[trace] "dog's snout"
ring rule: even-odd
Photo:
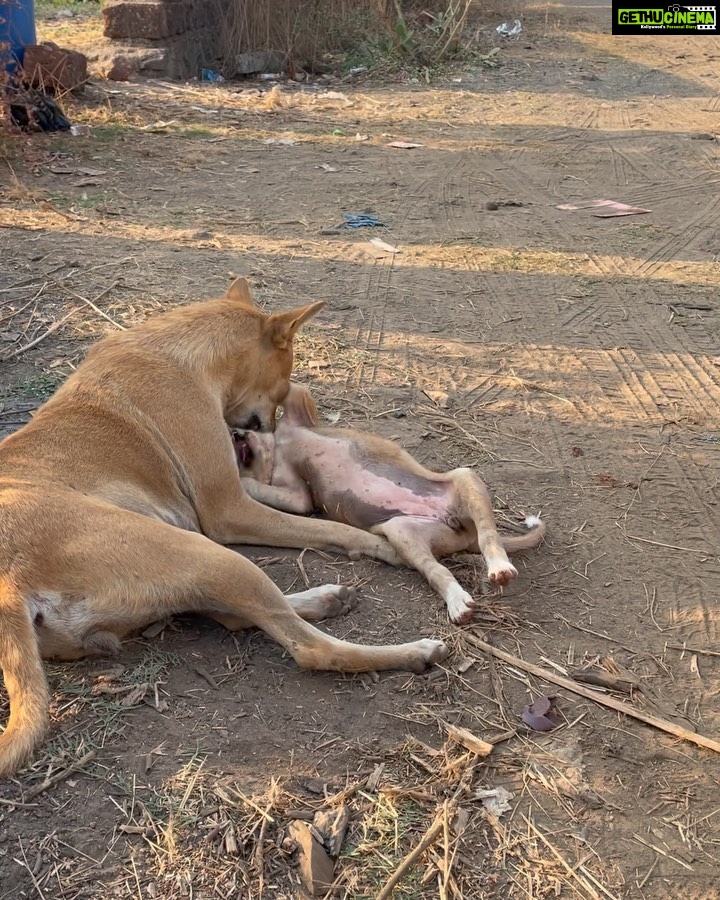
[[[259,432],[269,429],[264,428],[262,422],[260,418],[257,414],[253,413],[249,418],[244,426],[246,430]]]

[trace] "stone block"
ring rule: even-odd
[[[246,75],[260,73],[277,73],[283,71],[285,60],[285,54],[279,52],[257,51],[252,51],[238,54],[235,59],[235,75]]]
[[[161,40],[186,31],[188,27],[188,2],[179,2],[171,4],[149,0],[119,0],[119,2],[110,2],[103,7],[104,27],[105,36],[115,39],[140,39]]]
[[[34,87],[52,88],[55,92],[78,91],[82,90],[88,77],[87,59],[82,53],[62,48],[51,42],[26,46],[23,69]]]

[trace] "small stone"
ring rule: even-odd
[[[490,201],[486,202],[485,207],[487,210],[494,211],[499,209],[499,205],[497,202],[493,201]]]
[[[290,823],[289,830],[289,837],[297,843],[301,878],[307,891],[313,896],[322,896],[330,889],[334,880],[334,863],[320,844],[313,836],[307,823],[297,820]]]
[[[123,55],[117,55],[114,59],[111,67],[107,74],[107,79],[115,81],[128,81],[137,71],[135,63],[130,57]]]

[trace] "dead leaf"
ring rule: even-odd
[[[396,247],[385,242],[378,238],[371,238],[369,242],[376,247],[388,253],[394,254],[402,252]]]
[[[449,407],[450,403],[449,395],[445,392],[440,390],[431,390],[423,389],[423,394],[439,407],[445,409]]]
[[[145,126],[140,130],[150,133],[166,133],[174,126],[178,125],[177,120],[171,120],[165,122],[161,121]]]

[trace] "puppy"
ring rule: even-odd
[[[482,552],[486,562],[490,581],[503,587],[518,575],[506,552],[538,547],[547,527],[537,516],[525,520],[531,532],[511,538],[498,535],[488,491],[478,476],[466,467],[442,475],[428,471],[392,441],[351,429],[318,426],[318,411],[307,389],[293,383],[283,403],[284,411],[274,434],[232,431],[244,490],[257,501],[281,510],[307,515],[317,509],[331,520],[385,536],[401,558],[421,573],[446,602],[451,621],[459,625],[470,621],[477,603],[437,559],[459,551]]]

